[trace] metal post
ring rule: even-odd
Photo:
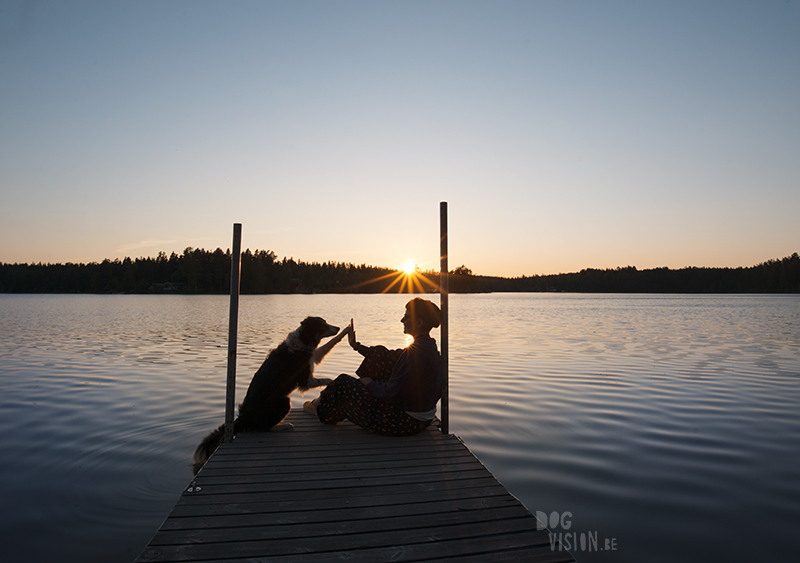
[[[445,434],[449,434],[449,321],[449,309],[448,305],[449,287],[448,265],[447,218],[447,202],[440,202],[440,259],[441,263],[440,284],[440,306],[442,315],[441,332],[441,353],[443,365],[443,381],[441,403],[441,431]]]
[[[233,243],[231,259],[230,311],[229,320],[228,353],[226,397],[226,406],[224,430],[224,443],[232,442],[234,436],[233,427],[235,412],[235,392],[238,318],[238,309],[240,286],[240,278],[241,230],[242,224],[237,223],[233,224]]]

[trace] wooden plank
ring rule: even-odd
[[[291,446],[273,447],[263,443],[249,443],[235,448],[224,448],[219,453],[219,461],[227,461],[233,458],[247,457],[267,460],[284,459],[315,459],[334,458],[342,455],[342,445],[319,443],[315,440],[299,441]],[[376,445],[368,441],[361,444],[349,444],[346,456],[363,457],[376,455],[407,454],[420,454],[439,453],[443,455],[462,449],[462,445],[456,442],[448,443],[405,443],[394,447],[384,444]],[[314,451],[309,451],[307,444],[312,444],[316,447]]]
[[[269,473],[261,472],[243,473],[230,469],[226,471],[212,471],[210,467],[203,477],[201,483],[206,485],[244,483],[292,483],[297,481],[297,471],[271,472]],[[410,465],[392,468],[392,476],[403,477],[418,475],[438,475],[471,471],[485,471],[484,467],[473,456],[451,459],[450,462],[437,464],[433,466]],[[335,482],[339,480],[356,477],[361,478],[376,478],[373,471],[364,468],[345,472],[319,468],[315,470],[303,471],[303,479],[308,482],[322,481],[327,482]]]
[[[403,444],[393,448],[384,444],[376,445],[371,442],[364,442],[360,444],[346,444],[347,451],[343,452],[343,445],[320,443],[318,438],[310,439],[306,436],[306,440],[300,439],[291,447],[276,447],[270,448],[268,444],[254,444],[250,447],[245,446],[234,449],[221,448],[219,455],[219,461],[227,461],[242,457],[265,460],[277,460],[288,459],[297,460],[310,458],[316,460],[339,457],[343,453],[349,457],[356,458],[381,455],[420,454],[446,455],[464,448],[460,442],[440,443]],[[309,452],[309,446],[313,446],[315,450]]]
[[[418,562],[469,563],[567,563],[575,561],[568,552],[551,551],[549,546],[538,546],[518,548],[505,548],[501,546],[491,545],[487,541],[486,545],[491,551],[478,554],[460,554],[456,557],[443,556],[439,557],[426,556],[420,559],[418,554],[411,550],[403,550],[399,548],[391,550],[375,550],[353,556],[352,552],[333,552],[325,553],[323,558],[318,554],[270,557],[270,556],[247,559],[247,563],[317,563],[338,560],[371,563],[386,561],[397,561],[401,562],[412,561]],[[216,559],[207,561],[203,563],[241,563],[243,559]]]
[[[412,503],[400,505],[369,506],[362,508],[353,507],[345,510],[329,509],[302,510],[298,511],[278,510],[270,512],[253,512],[242,514],[221,514],[209,516],[180,516],[174,515],[164,523],[161,530],[177,530],[253,526],[270,526],[315,523],[356,522],[360,520],[369,520],[402,516],[420,516],[459,513],[480,512],[497,508],[518,507],[519,503],[511,497],[504,495],[490,497],[462,498],[455,500],[429,501],[422,503]]]
[[[345,550],[338,550],[332,545],[325,551],[284,554],[265,553],[261,555],[248,557],[248,563],[262,562],[267,563],[317,563],[321,561],[344,560],[355,563],[372,563],[384,561],[410,562],[431,561],[446,559],[450,561],[463,561],[469,556],[479,556],[481,561],[494,562],[499,554],[504,553],[507,561],[515,561],[521,563],[538,563],[537,555],[545,561],[567,562],[575,560],[565,551],[551,550],[548,539],[541,533],[535,536],[526,533],[508,534],[493,536],[477,536],[448,540],[440,540],[433,532],[426,542],[417,544],[401,543],[392,546]],[[236,548],[237,544],[228,544],[224,558],[204,559],[209,563],[228,563],[241,562],[242,557]],[[168,553],[166,558],[160,558],[159,548],[152,548],[155,559],[144,558],[139,561],[186,561],[191,559],[183,557],[181,553],[174,554]]]
[[[375,490],[379,487],[396,486],[423,485],[440,482],[442,473],[418,473],[402,475],[381,475],[375,476],[371,473],[367,474],[360,472],[336,479],[328,479],[324,477],[315,481],[306,481],[290,480],[290,475],[282,475],[280,479],[261,480],[253,476],[243,482],[235,482],[234,476],[227,479],[220,478],[217,482],[209,482],[203,481],[203,491],[211,490],[213,495],[228,494],[250,494],[262,492],[271,492],[278,488],[283,492],[292,491],[324,492],[334,489],[349,489],[367,487]],[[470,470],[450,472],[450,481],[461,481],[467,484],[472,480],[485,477],[485,468],[474,468]]]
[[[412,497],[406,493],[400,493],[392,495],[376,495],[319,499],[302,499],[293,498],[277,503],[273,501],[260,502],[197,504],[179,502],[173,510],[173,514],[180,516],[198,516],[218,514],[240,514],[264,512],[279,510],[300,510],[307,509],[311,500],[315,509],[330,510],[334,509],[347,510],[354,508],[374,507],[389,504],[412,504],[422,499],[427,502],[479,498],[508,495],[507,491],[500,485],[485,487],[463,489],[459,491],[450,490],[429,492]]]
[[[497,521],[482,521],[422,528],[400,529],[373,532],[369,531],[357,534],[342,534],[333,538],[306,535],[284,539],[247,540],[235,537],[230,540],[219,541],[210,543],[182,543],[175,545],[165,545],[153,546],[159,557],[168,560],[186,559],[191,560],[201,560],[228,557],[234,554],[240,558],[258,557],[268,552],[270,556],[329,552],[334,545],[337,551],[359,551],[373,549],[391,549],[398,545],[414,546],[418,551],[432,542],[449,542],[456,544],[456,540],[474,542],[476,538],[490,538],[499,534],[507,534],[510,538],[517,534],[528,530],[526,519],[506,519]],[[549,544],[548,533],[538,532],[535,545]]]
[[[342,498],[351,498],[365,489],[357,484],[349,487],[336,486],[330,487],[303,488],[301,483],[299,487],[289,488],[282,487],[278,490],[268,484],[260,486],[254,485],[250,491],[241,493],[227,493],[222,486],[203,488],[201,492],[190,497],[183,496],[177,504],[224,504],[318,500]],[[434,480],[426,483],[386,484],[366,489],[371,496],[409,495],[433,492],[489,487],[498,484],[493,476],[482,473],[478,478],[456,481],[450,480]]]
[[[477,563],[483,561],[573,561],[569,553],[551,545],[549,531],[536,529],[536,520],[526,508],[505,490],[457,437],[443,435],[434,428],[409,438],[388,438],[371,434],[349,424],[325,426],[301,411],[293,411],[288,418],[296,427],[289,433],[243,433],[232,443],[223,445],[197,476],[137,561],[259,561],[281,563],[346,559],[353,561],[430,561],[445,559]]]
[[[371,454],[367,451],[360,455],[348,454],[344,456],[335,452],[326,452],[317,458],[312,455],[283,456],[275,455],[240,454],[235,456],[220,456],[214,466],[224,468],[230,465],[238,466],[254,464],[267,468],[273,467],[286,469],[287,467],[302,466],[320,467],[329,462],[359,463],[364,462],[374,463],[390,461],[425,460],[432,458],[440,458],[449,459],[460,456],[471,457],[470,453],[465,451],[460,447],[423,450],[379,451]],[[332,470],[342,471],[345,469],[333,466]]]
[[[254,474],[263,473],[282,474],[294,472],[298,473],[319,471],[319,467],[313,464],[297,465],[290,471],[287,465],[276,467],[254,461],[252,462],[244,462],[240,464],[220,463],[216,473],[237,474]],[[363,461],[348,460],[337,463],[337,471],[357,471],[366,469],[376,471],[382,469],[386,471],[411,467],[418,467],[426,462],[429,458],[413,458],[413,459],[374,461],[369,460]],[[471,455],[454,455],[447,459],[441,459],[436,462],[462,458],[469,461]],[[198,478],[202,481],[205,476]],[[217,467],[216,463],[213,467]]]
[[[454,511],[410,515],[405,514],[399,516],[382,518],[368,517],[357,519],[330,519],[316,523],[288,524],[282,521],[280,527],[273,524],[253,525],[230,530],[226,528],[204,529],[191,528],[186,530],[162,530],[151,540],[151,545],[175,545],[183,543],[212,543],[222,541],[247,541],[263,539],[283,539],[307,537],[323,537],[336,535],[422,528],[424,529],[451,524],[476,523],[527,517],[525,508],[518,505],[484,508],[477,513]]]

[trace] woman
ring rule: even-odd
[[[405,332],[415,339],[406,349],[390,351],[381,346],[367,347],[357,342],[352,322],[343,332],[347,332],[349,345],[366,358],[356,373],[363,376],[358,379],[342,374],[322,392],[319,398],[305,405],[306,410],[315,412],[322,423],[333,424],[346,419],[357,425],[380,434],[391,436],[407,436],[419,433],[431,424],[435,417],[437,403],[441,396],[442,382],[442,362],[435,341],[428,333],[441,324],[441,312],[433,302],[419,298],[415,298],[408,302],[402,322]],[[380,369],[381,364],[391,366],[390,369]]]

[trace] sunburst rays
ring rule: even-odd
[[[423,293],[440,292],[440,285],[428,278],[437,276],[432,273],[427,274],[420,271],[416,264],[413,265],[410,272],[406,269],[408,265],[403,266],[403,268],[354,285],[349,289],[352,290],[384,281],[389,283],[381,291],[381,293]]]

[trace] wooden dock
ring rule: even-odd
[[[314,416],[295,409],[287,419],[296,426],[292,432],[244,433],[219,448],[182,496],[137,562],[205,561],[214,562],[255,561],[293,563],[345,560],[352,562],[410,561],[507,562],[559,562],[574,561],[569,552],[552,545],[548,530],[537,531],[535,517],[493,477],[457,436],[445,435],[432,428],[415,437],[389,438],[371,434],[349,423],[332,426],[321,425]]]

